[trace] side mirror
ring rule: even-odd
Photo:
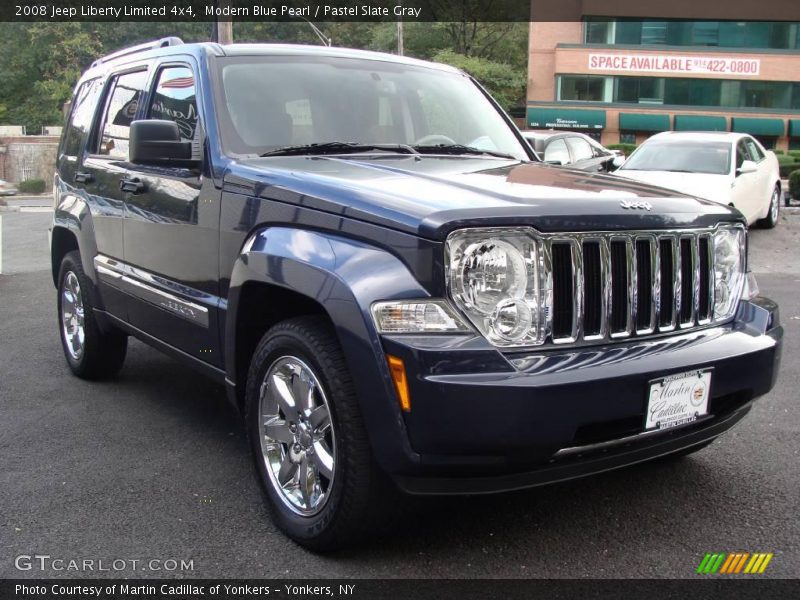
[[[612,164],[616,170],[617,169],[621,167],[626,161],[626,157],[621,155],[618,155],[613,158],[612,163]]]
[[[175,121],[151,119],[145,120],[136,120],[131,123],[129,145],[129,160],[133,163],[156,165],[188,166],[192,164],[192,144],[188,141],[182,141],[178,127]]]
[[[744,160],[741,165],[736,171],[737,175],[756,172],[757,171],[757,167],[756,163],[750,160]]]

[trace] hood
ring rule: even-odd
[[[726,175],[721,175],[702,173],[680,173],[665,171],[647,171],[627,170],[623,168],[615,172],[617,176],[677,191],[689,195],[710,200],[727,205],[730,201],[731,179]]]
[[[720,205],[613,176],[592,174],[566,168],[486,157],[430,156],[388,154],[364,156],[267,157],[243,160],[231,164],[224,178],[225,188],[230,191],[303,206],[385,226],[433,239],[443,239],[453,229],[470,226],[532,226],[543,232],[674,228],[708,226],[723,220],[737,220],[738,213]],[[623,207],[637,202],[636,208]]]

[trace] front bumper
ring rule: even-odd
[[[778,373],[783,332],[775,303],[761,297],[742,304],[733,324],[656,339],[638,340],[595,347],[546,349],[536,353],[502,355],[476,338],[400,336],[383,338],[384,350],[405,360],[413,409],[405,417],[405,429],[417,459],[392,474],[400,487],[412,493],[484,493],[532,486],[597,473],[654,458],[711,440],[733,426],[749,411],[753,399],[770,391]],[[713,368],[708,416],[690,425],[661,432],[643,432],[649,381],[667,375],[702,368]]]

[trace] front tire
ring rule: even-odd
[[[275,525],[289,537],[304,546],[317,551],[333,550],[358,540],[371,530],[387,509],[386,500],[393,496],[390,483],[374,461],[349,372],[343,354],[329,322],[322,317],[300,317],[287,320],[274,326],[263,336],[252,358],[247,380],[245,418],[258,479],[267,498]]]
[[[79,251],[73,251],[66,254],[62,260],[58,278],[58,298],[57,302],[60,334],[62,346],[67,363],[73,374],[83,379],[94,380],[108,378],[117,374],[123,365],[127,350],[127,336],[119,331],[102,332],[96,320],[90,294],[92,283],[86,275],[82,267]]]
[[[781,195],[781,189],[780,184],[777,184],[773,190],[773,193],[771,197],[769,211],[766,217],[757,222],[757,226],[762,228],[769,229],[774,228],[777,224],[779,216],[779,211]]]

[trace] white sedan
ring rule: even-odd
[[[614,174],[623,177],[667,188],[734,207],[741,211],[749,224],[772,228],[777,224],[781,194],[781,187],[778,162],[773,152],[767,150],[756,140],[747,134],[718,132],[663,132],[652,137],[639,146]]]

